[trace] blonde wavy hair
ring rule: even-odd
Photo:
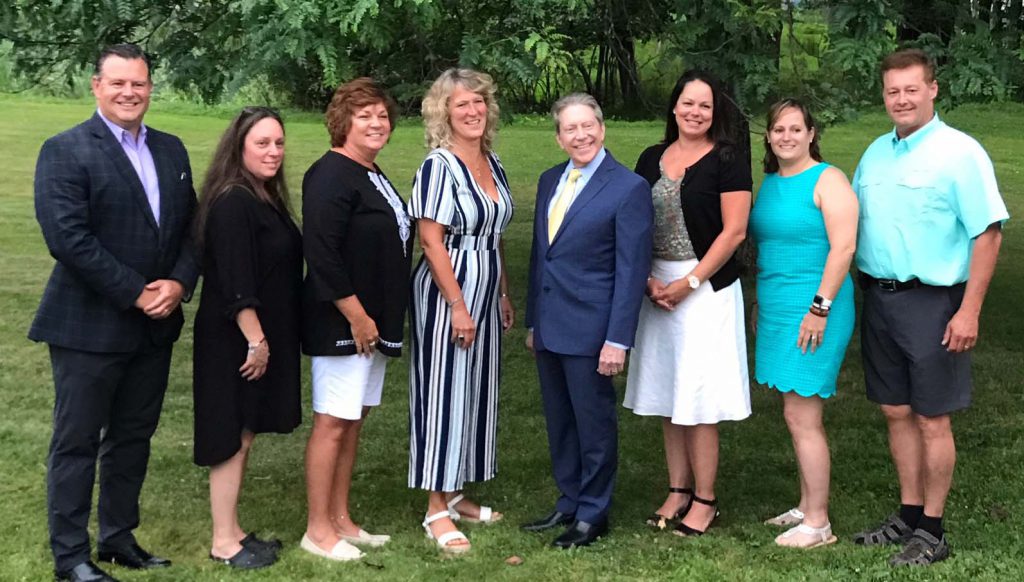
[[[422,104],[422,112],[425,128],[425,139],[427,147],[431,149],[441,147],[449,149],[454,145],[449,113],[449,100],[457,86],[482,96],[487,108],[486,125],[481,144],[482,152],[492,151],[497,129],[500,111],[496,98],[496,86],[491,76],[485,73],[463,68],[450,68],[442,73],[434,82],[423,99]]]

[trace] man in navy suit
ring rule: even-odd
[[[88,526],[97,459],[100,467],[98,558],[132,568],[166,567],[170,561],[149,554],[136,543],[133,531],[139,524],[139,497],[167,383],[173,343],[184,324],[180,302],[191,294],[199,274],[191,246],[190,225],[196,202],[187,152],[178,138],[142,125],[152,89],[148,57],[136,45],[116,45],[103,50],[97,59],[91,85],[99,107],[91,119],[46,141],[39,154],[35,178],[36,215],[49,251],[56,261],[28,337],[49,344],[55,391],[52,437],[47,465],[47,503],[50,538],[57,580],[114,580],[92,562]]]
[[[592,96],[578,93],[561,98],[553,107],[557,141],[571,159],[545,172],[539,179],[530,265],[526,321],[528,329],[527,345],[536,355],[554,477],[561,494],[551,515],[523,526],[528,531],[540,531],[562,525],[569,526],[552,544],[563,548],[588,545],[607,531],[608,513],[617,470],[617,430],[616,397],[611,378],[624,369],[626,350],[632,345],[650,266],[653,212],[650,189],[646,181],[616,161],[603,147],[605,130],[601,108]]]

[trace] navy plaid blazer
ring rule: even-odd
[[[148,127],[147,143],[153,157],[159,181],[161,224],[157,225],[142,184],[126,154],[97,113],[91,119],[47,140],[42,146],[37,163],[34,183],[36,215],[50,254],[57,260],[28,335],[30,339],[61,347],[93,352],[131,352],[149,345],[168,346],[178,338],[184,319],[180,306],[168,318],[154,321],[133,305],[147,283],[157,279],[174,279],[183,284],[187,299],[196,285],[199,271],[192,246],[191,222],[197,204],[188,157],[180,139]]]

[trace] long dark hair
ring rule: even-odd
[[[809,148],[810,157],[819,162],[824,161],[820,152],[820,138],[821,132],[809,110],[801,101],[793,98],[785,98],[772,105],[767,115],[766,133],[764,142],[765,152],[763,163],[763,169],[765,173],[775,173],[779,171],[779,161],[768,141],[768,137],[773,127],[786,108],[794,108],[801,113],[807,130],[814,132]]]
[[[278,208],[284,212],[290,214],[289,196],[284,175],[284,160],[275,176],[265,182],[256,178],[245,167],[243,160],[243,152],[246,136],[256,123],[264,119],[271,118],[277,121],[284,131],[283,119],[275,109],[259,106],[250,106],[242,109],[229,125],[222,136],[212,158],[204,180],[197,209],[194,234],[199,255],[202,256],[206,224],[210,210],[219,198],[234,187],[239,186],[249,191],[257,198]]]
[[[713,97],[713,109],[711,125],[708,130],[708,136],[721,153],[728,153],[737,144],[737,130],[734,113],[735,105],[727,96],[723,87],[716,77],[706,71],[698,69],[691,69],[686,71],[680,76],[671,94],[666,111],[666,124],[664,138],[664,143],[671,144],[679,138],[679,130],[674,109],[686,85],[694,81],[700,81],[706,83],[711,89]]]

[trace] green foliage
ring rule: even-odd
[[[99,47],[126,40],[142,44],[160,68],[155,77],[174,90],[210,103],[232,98],[244,87],[306,109],[321,110],[337,84],[363,74],[377,78],[390,88],[406,112],[416,112],[425,87],[445,68],[460,65],[484,69],[497,80],[505,112],[543,112],[557,96],[579,89],[593,93],[611,116],[640,119],[661,113],[668,90],[685,67],[705,67],[727,82],[743,109],[757,111],[782,94],[805,96],[827,121],[845,118],[879,98],[879,58],[899,45],[923,46],[938,58],[945,105],[1024,98],[1023,0],[801,0],[393,0],[66,0],[10,0],[0,5],[0,38],[14,48],[0,54],[0,88],[46,87],[59,94],[80,95]]]

